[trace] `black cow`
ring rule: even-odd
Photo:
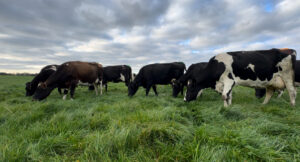
[[[129,84],[133,79],[134,78],[132,73],[131,71],[131,67],[127,65],[116,65],[114,66],[109,66],[103,67],[103,86],[105,86],[105,90],[107,93],[107,83],[110,82],[116,83],[121,82],[125,82],[125,85],[128,86]],[[89,88],[89,90],[94,90],[94,86],[92,85],[90,85]]]
[[[40,72],[33,78],[31,82],[27,82],[26,85],[25,89],[26,91],[26,96],[32,96],[34,93],[39,83],[42,82],[46,81],[50,75],[51,75],[56,71],[59,66],[60,65],[56,65],[52,64],[54,65],[48,65],[42,68]],[[58,88],[59,93],[61,94],[61,90],[62,89]]]
[[[295,106],[296,91],[294,84],[294,69],[296,61],[296,51],[292,49],[272,49],[270,50],[244,51],[230,52],[219,54],[211,58],[207,66],[202,73],[198,75],[195,81],[191,80],[188,81],[188,86],[186,95],[184,99],[186,101],[195,100],[198,92],[205,88],[212,88],[221,93],[224,101],[224,106],[226,107],[231,104],[232,98],[232,89],[235,85],[239,85],[257,88],[267,88],[267,94],[263,104],[268,103],[273,93],[274,89],[282,89],[286,87],[289,93],[291,104]]]
[[[183,90],[184,86],[186,86],[189,79],[193,79],[194,80],[202,71],[203,73],[203,69],[207,66],[207,62],[200,62],[202,63],[198,63],[190,65],[185,74],[181,76],[178,80],[173,80],[172,83],[173,93],[173,97],[177,97],[180,91],[183,96]]]
[[[299,87],[300,85],[300,60],[296,60],[295,69],[295,86]],[[261,98],[265,96],[266,92],[266,89],[262,89],[256,88],[255,90],[255,94],[257,98]],[[278,97],[281,97],[282,93],[283,95],[283,90],[280,90],[279,93]]]
[[[128,94],[129,96],[133,96],[137,91],[140,86],[142,86],[147,89],[146,90],[146,97],[149,93],[151,86],[157,96],[158,94],[156,90],[156,84],[166,85],[167,84],[171,84],[171,80],[174,79],[179,79],[184,73],[185,68],[185,64],[181,62],[174,62],[172,63],[162,63],[150,64],[145,66],[141,68],[139,72],[136,76],[134,80],[129,84],[128,89]]]
[[[40,83],[40,84],[37,89],[33,96],[34,101],[35,100],[42,100],[46,98],[51,92],[54,88],[58,87],[62,87],[69,88],[70,90],[71,99],[73,99],[73,94],[74,96],[75,89],[78,83],[83,83],[94,84],[96,93],[97,96],[98,94],[98,88],[97,86],[100,82],[101,93],[102,95],[102,85],[103,69],[101,64],[88,62],[72,61],[74,62],[68,62],[64,63],[58,67],[57,71],[50,76],[45,82]]]
[[[110,82],[118,83],[119,82],[125,82],[125,85],[128,86],[131,81],[132,77],[132,71],[130,66],[126,65],[117,65],[115,66],[109,66],[103,67],[103,84],[105,87],[106,93],[107,91],[107,83]]]

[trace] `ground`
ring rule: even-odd
[[[97,97],[93,91],[88,91],[88,87],[77,87],[75,94],[75,100],[62,100],[56,89],[51,94],[46,101],[38,102],[33,102],[30,97],[25,97],[25,82],[30,81],[33,77],[15,76],[0,76],[0,161],[126,161],[299,161],[300,157],[300,96],[296,101],[296,107],[290,107],[287,91],[280,99],[273,97],[268,105],[261,105],[263,99],[255,99],[253,88],[235,87],[233,91],[233,105],[224,109],[221,96],[212,90],[205,90],[202,97],[193,102],[185,103],[182,95],[175,99],[171,95],[171,86],[158,86],[159,97],[155,96],[152,90],[147,98],[144,89],[140,88],[135,96],[131,98],[127,96],[127,87],[123,84],[110,83],[108,88],[109,92]]]

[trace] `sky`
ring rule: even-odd
[[[224,52],[244,50],[254,50],[276,48],[292,48],[300,52],[300,0],[178,0],[45,0],[0,0],[0,72],[19,73],[23,72],[36,73],[43,67],[50,64],[61,64],[67,61],[84,61],[99,62],[105,66],[125,64],[131,66],[134,72],[138,72],[141,67],[147,64],[180,61],[184,62],[188,66],[193,63],[208,61],[214,55]]]

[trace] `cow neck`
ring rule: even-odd
[[[133,82],[133,83],[138,85],[139,86],[140,86],[142,82],[142,78],[140,73],[138,73],[135,78]]]
[[[38,83],[41,81],[42,77],[41,73],[40,73],[36,75],[31,82],[31,86],[33,87],[37,87]]]
[[[190,74],[190,72],[188,72],[186,73],[179,78],[179,82],[182,83],[186,83],[189,78]]]
[[[52,86],[57,82],[59,77],[56,75],[55,74],[57,73],[55,73],[49,77],[45,82],[46,86]]]

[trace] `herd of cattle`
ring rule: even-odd
[[[102,95],[102,87],[104,85],[107,92],[107,82],[124,82],[128,89],[128,96],[133,96],[137,91],[139,87],[143,86],[146,90],[146,97],[152,87],[157,96],[156,84],[163,85],[171,84],[173,89],[173,96],[176,97],[180,92],[183,96],[183,90],[186,85],[187,90],[184,96],[184,101],[191,101],[196,99],[201,94],[203,89],[208,88],[212,88],[221,94],[225,107],[231,105],[232,99],[232,88],[236,85],[240,85],[255,88],[257,98],[265,97],[263,104],[267,104],[275,91],[281,92],[286,88],[290,98],[291,105],[295,106],[296,90],[295,86],[300,85],[300,61],[296,61],[296,50],[286,48],[282,49],[277,49],[250,51],[241,51],[222,53],[213,57],[207,62],[193,64],[186,70],[185,64],[181,62],[163,63],[150,64],[142,67],[137,75],[133,74],[130,66],[124,65],[110,66],[104,67],[100,64],[95,62],[81,62],[79,61],[67,62],[60,65],[49,65],[43,68],[38,75],[35,76],[32,81],[26,83],[26,96],[33,96],[33,100],[43,100],[50,94],[53,89],[58,88],[59,94],[64,88],[64,94],[63,99],[65,99],[70,90],[71,99],[73,99],[76,86],[81,84],[86,85],[98,95],[98,90]]]

